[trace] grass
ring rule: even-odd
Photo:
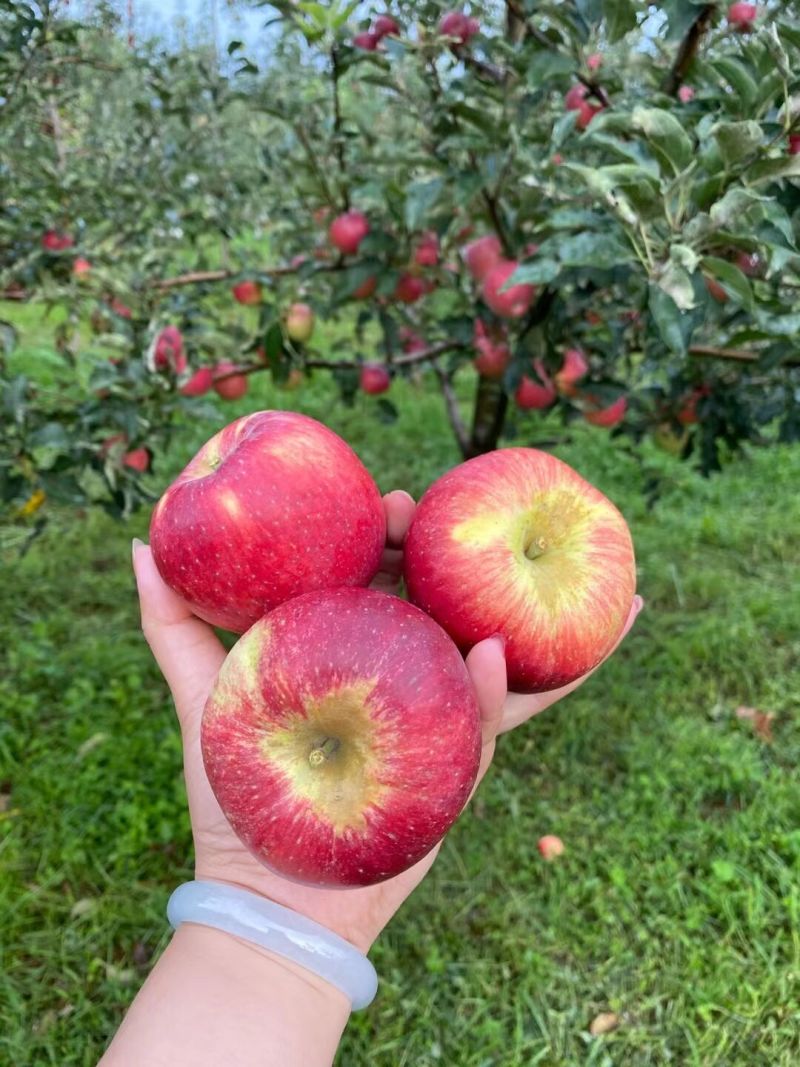
[[[341,1065],[391,1067],[666,1064],[787,1067],[800,1061],[800,786],[797,779],[800,627],[796,531],[800,528],[800,448],[756,452],[708,482],[650,447],[638,459],[600,431],[579,428],[558,452],[619,503],[634,530],[646,609],[621,652],[574,697],[501,741],[493,768],[474,804],[450,836],[433,872],[385,932],[372,953],[382,984],[374,1006],[352,1018],[339,1055]],[[93,1065],[166,940],[164,907],[171,888],[191,875],[191,848],[181,772],[179,739],[166,690],[140,636],[129,563],[130,538],[147,530],[144,514],[123,527],[98,514],[61,514],[25,557],[6,556],[0,586],[0,1006],[0,1063]],[[247,400],[220,410],[220,421],[257,406],[295,406],[328,422],[356,447],[384,489],[402,485],[417,493],[457,459],[436,395],[413,385],[397,386],[400,420],[388,427],[378,424],[367,399],[344,411],[321,379],[298,393],[281,393],[259,380]],[[203,425],[186,428],[153,479],[160,487],[211,430]],[[740,704],[775,712],[771,744],[733,713]],[[536,840],[557,832],[568,847],[561,861],[547,866],[537,857]],[[590,1038],[587,1025],[602,1010],[619,1014],[620,1027],[604,1037]],[[655,471],[664,479],[661,499],[648,511],[642,488]]]

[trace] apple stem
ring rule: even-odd
[[[339,740],[329,737],[321,744],[313,748],[309,754],[309,762],[312,767],[317,767],[323,764],[328,757],[339,747]]]
[[[525,552],[526,557],[530,560],[535,560],[544,553],[547,547],[547,543],[543,536],[535,539],[532,539],[526,547]]]

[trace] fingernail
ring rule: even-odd
[[[132,540],[132,559],[135,561],[136,554],[138,549],[144,545],[144,542],[140,538],[134,537]]]
[[[505,653],[506,643],[506,639],[503,634],[498,632],[490,636],[490,640],[494,640],[499,642],[503,656]]]
[[[636,611],[637,616],[643,609],[645,605],[645,601],[641,596],[637,594],[634,599],[634,604]]]

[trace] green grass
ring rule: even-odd
[[[634,530],[646,607],[625,647],[577,695],[501,741],[494,766],[473,806],[453,831],[431,876],[401,911],[372,951],[382,984],[375,1004],[350,1022],[339,1058],[346,1067],[517,1067],[590,1064],[785,1065],[800,1063],[800,786],[797,781],[800,628],[797,532],[800,527],[800,449],[777,448],[740,460],[710,482],[648,447],[640,461],[600,431],[579,429],[559,452],[619,503]],[[146,531],[146,515],[122,527],[98,514],[60,515],[24,558],[6,556],[0,586],[0,830],[0,1062],[25,1066],[93,1064],[166,940],[165,905],[170,890],[191,873],[191,849],[181,773],[179,740],[169,699],[140,634],[129,563],[130,538]],[[457,459],[437,396],[411,384],[397,388],[401,418],[388,428],[377,423],[367,399],[344,411],[322,379],[299,393],[276,393],[262,380],[242,403],[220,409],[220,421],[256,406],[293,405],[324,419],[355,446],[385,489],[402,485],[417,493]],[[153,482],[162,486],[212,428],[201,424],[184,430]],[[742,703],[775,712],[773,745],[763,742],[733,711]],[[560,863],[544,865],[535,844],[547,832],[559,833],[568,848]],[[598,1011],[618,1012],[620,1028],[603,1038],[589,1038],[588,1024]],[[642,487],[655,470],[663,479],[663,496],[648,512]]]

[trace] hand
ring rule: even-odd
[[[375,886],[345,890],[307,887],[288,880],[264,867],[239,841],[221,811],[206,777],[200,746],[200,727],[203,707],[227,653],[211,627],[194,616],[181,598],[162,581],[148,547],[134,542],[133,561],[141,603],[142,628],[173,695],[183,739],[184,769],[196,857],[196,877],[232,883],[260,894],[322,923],[365,951],[392,915],[429,870],[438,851],[438,846],[413,867],[394,878]],[[506,677],[501,642],[493,637],[473,649],[466,660],[481,711],[483,744],[478,781],[491,762],[506,691]],[[402,567],[401,545],[414,509],[413,499],[399,490],[384,497],[387,520],[387,545],[374,586],[386,592],[396,592]]]

